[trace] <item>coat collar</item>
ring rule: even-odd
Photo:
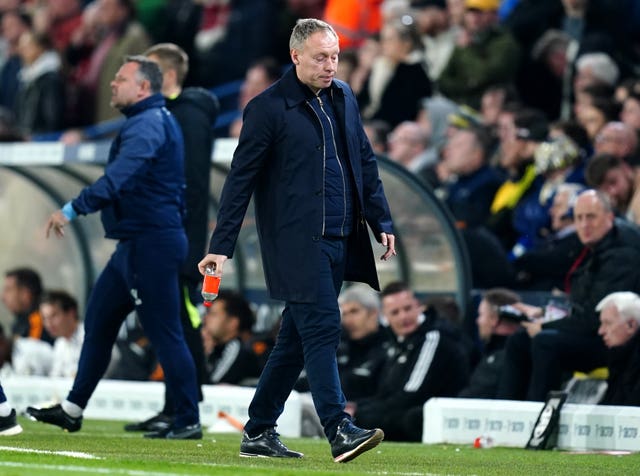
[[[124,107],[121,111],[127,118],[131,117],[144,110],[149,108],[156,107],[161,107],[165,106],[165,99],[160,93],[156,93],[131,105]]]
[[[284,94],[287,107],[292,108],[314,97],[314,95],[310,88],[302,83],[297,77],[295,69],[295,66],[293,66],[287,70],[280,80],[280,86]],[[332,94],[337,94],[344,95],[343,86],[342,82],[334,79],[329,89],[330,89]]]

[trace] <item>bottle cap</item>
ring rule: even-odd
[[[212,301],[206,301],[206,299],[203,303],[204,306],[207,307],[211,307],[212,305]]]

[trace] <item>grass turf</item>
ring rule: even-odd
[[[4,476],[25,475],[123,475],[140,476],[209,475],[257,476],[266,475],[290,476],[299,475],[390,475],[409,476],[432,475],[599,475],[628,475],[640,473],[640,454],[617,456],[598,454],[573,454],[557,451],[536,452],[510,448],[475,449],[470,445],[428,445],[385,442],[346,465],[333,463],[328,444],[324,440],[283,438],[284,442],[293,449],[305,452],[303,460],[252,459],[238,457],[240,434],[205,434],[203,440],[187,441],[172,441],[143,439],[141,433],[124,433],[122,422],[85,420],[82,431],[68,434],[55,427],[19,418],[24,431],[21,435],[0,438],[0,474]]]

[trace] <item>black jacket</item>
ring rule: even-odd
[[[243,343],[239,337],[226,343],[216,345],[212,353],[208,355],[206,363],[207,383],[212,384],[224,383],[231,384],[240,384],[243,380],[248,379],[257,378],[260,373],[257,358]]]
[[[614,348],[608,350],[608,362],[609,376],[607,380],[608,386],[607,391],[600,404],[611,405],[636,406],[640,406],[640,332],[637,332],[631,340],[622,346]]]
[[[504,347],[507,337],[494,335],[486,345],[481,359],[471,374],[468,385],[459,392],[458,396],[464,398],[478,398],[491,399],[496,398],[498,384],[505,356]]]

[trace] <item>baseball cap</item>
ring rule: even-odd
[[[494,11],[499,9],[500,5],[500,0],[465,0],[465,7],[468,9],[474,9],[484,11]]]

